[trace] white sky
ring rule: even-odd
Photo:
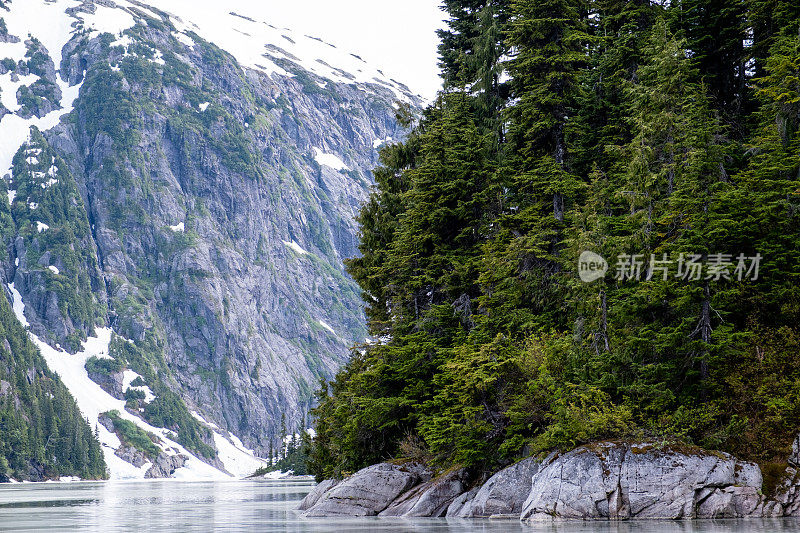
[[[323,39],[346,51],[359,55],[368,63],[427,98],[433,98],[441,85],[437,64],[437,51],[438,39],[435,30],[443,26],[444,15],[437,0],[314,0],[180,0],[194,6],[207,2],[217,6],[223,1],[227,10]],[[153,5],[158,5],[158,0],[150,0]]]

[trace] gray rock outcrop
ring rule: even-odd
[[[551,456],[533,477],[531,491],[523,507],[520,519],[531,521],[556,518],[581,519],[675,519],[725,517],[731,518],[748,516],[757,509],[762,481],[760,468],[752,463],[742,462],[727,454],[715,454],[696,449],[659,449],[653,446],[610,443],[600,443],[589,446],[584,446],[560,456]]]
[[[397,499],[378,515],[383,516],[428,517],[439,517],[444,516],[448,508],[458,496],[462,494],[467,489],[470,479],[468,472],[462,468],[444,474],[419,485]]]
[[[785,468],[774,465],[766,484],[760,467],[754,463],[740,460],[726,453],[710,452],[692,446],[601,442],[583,446],[564,454],[553,453],[542,461],[532,458],[525,459],[495,474],[484,483],[477,485],[464,469],[450,471],[435,478],[419,464],[400,466],[383,463],[364,469],[340,483],[329,481],[319,485],[304,500],[299,509],[309,509],[305,516],[354,516],[480,518],[515,516],[529,522],[558,519],[586,520],[779,518],[800,516],[800,470],[797,465],[800,444],[798,440]]]
[[[308,517],[351,516],[357,517],[377,515],[404,493],[419,484],[430,480],[431,474],[418,464],[396,465],[385,463],[380,463],[361,470],[338,484],[320,498],[318,502],[309,508],[304,515]]]
[[[339,481],[334,479],[327,479],[317,484],[311,492],[307,494],[298,507],[298,510],[303,511],[308,510],[318,502],[322,497],[339,483]]]
[[[132,446],[127,446],[123,444],[115,451],[115,455],[138,468],[140,468],[150,462],[150,461],[144,453]]]
[[[447,510],[445,516],[449,518],[461,518],[462,511],[475,497],[482,487],[479,485],[472,488],[468,491],[455,498]]]
[[[172,477],[176,470],[183,467],[188,459],[188,457],[182,454],[172,455],[167,455],[162,453],[158,455],[151,468],[145,473],[145,478],[167,478]]]
[[[117,372],[107,373],[99,372],[89,372],[88,376],[104,390],[114,397],[118,399],[124,398],[123,383],[123,372]]]
[[[447,516],[463,518],[486,517],[505,515],[519,516],[523,506],[531,490],[532,476],[538,472],[541,462],[534,458],[528,458],[504,469],[494,475],[476,491],[471,499],[463,498],[463,502],[454,503],[448,511]]]

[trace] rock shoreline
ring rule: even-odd
[[[786,467],[772,488],[765,490],[764,476],[758,464],[740,460],[726,453],[711,452],[688,446],[660,446],[654,443],[601,442],[583,446],[564,454],[553,453],[544,459],[528,458],[504,469],[487,479],[475,479],[464,469],[451,470],[436,476],[423,465],[382,463],[368,467],[343,480],[327,480],[319,484],[301,503],[298,509],[306,517],[363,516],[478,518],[516,517],[526,523],[566,518],[588,520],[754,518],[800,517],[800,440],[798,436]]]

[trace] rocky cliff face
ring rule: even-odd
[[[240,437],[261,453],[276,443],[282,424],[289,430],[299,428],[319,379],[329,377],[366,334],[358,289],[343,270],[342,260],[358,253],[354,214],[367,194],[380,143],[404,135],[395,118],[396,99],[419,105],[405,87],[379,76],[365,80],[366,66],[351,74],[319,56],[314,63],[291,52],[300,37],[234,14],[216,22],[255,39],[243,61],[240,43],[235,56],[203,37],[203,28],[145,3],[104,0],[41,2],[39,17],[52,17],[62,30],[50,32],[30,16],[31,0],[13,0],[0,10],[1,70],[0,134],[5,136],[0,157],[8,201],[0,200],[3,221],[2,276],[19,291],[32,332],[53,347],[75,353],[98,326],[113,328],[110,356],[124,369],[135,371],[157,397],[176,396],[209,422]],[[258,39],[263,34],[280,32],[285,48]],[[129,407],[137,415],[150,404],[137,398]]]

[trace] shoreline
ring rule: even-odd
[[[118,483],[153,483],[164,482],[187,483],[232,483],[245,481],[262,482],[305,482],[314,483],[314,476],[285,476],[283,477],[260,477],[256,478],[244,477],[245,478],[213,479],[163,478],[147,478],[103,479],[94,480],[86,479],[66,479],[35,481],[23,480],[21,481],[12,479],[7,482],[0,482],[0,489],[7,486],[30,485],[59,484],[64,485],[97,483],[101,484]]]
[[[326,480],[316,486],[296,508],[301,515],[309,518],[346,516],[350,517],[455,518],[511,518],[532,525],[564,520],[576,520],[597,522],[738,519],[800,518],[800,440],[799,436],[792,453],[774,487],[757,463],[740,460],[727,453],[709,451],[689,446],[663,446],[649,442],[626,443],[607,441],[584,445],[565,453],[554,452],[544,458],[528,457],[488,477],[464,468],[454,468],[438,474],[421,463],[378,463],[341,480]]]

